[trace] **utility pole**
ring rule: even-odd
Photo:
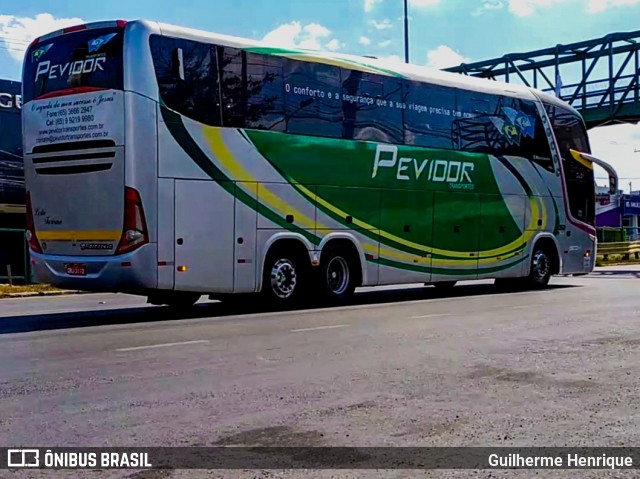
[[[409,29],[408,20],[408,0],[404,0],[404,39],[405,59],[405,63],[409,63],[409,36],[408,27]]]

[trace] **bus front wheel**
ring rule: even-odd
[[[543,244],[541,245],[536,245],[532,255],[529,275],[526,279],[527,286],[535,289],[544,288],[548,285],[553,271],[553,261],[550,248]]]

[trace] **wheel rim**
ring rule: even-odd
[[[327,266],[326,275],[326,282],[331,293],[339,295],[345,292],[348,287],[350,278],[348,265],[345,259],[341,257],[333,257]]]
[[[538,251],[534,254],[532,269],[533,267],[533,274],[536,279],[544,279],[548,275],[550,268],[550,263],[549,259],[546,254],[542,251]]]
[[[271,284],[271,289],[278,298],[283,299],[289,298],[294,292],[297,282],[297,274],[293,263],[287,259],[279,259],[273,266],[270,274]]]

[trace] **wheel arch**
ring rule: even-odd
[[[528,253],[530,259],[533,255],[534,251],[537,246],[543,244],[552,249],[551,254],[554,261],[553,264],[552,275],[560,274],[562,270],[562,257],[561,257],[559,244],[557,238],[553,235],[549,233],[540,233],[531,241]],[[529,276],[531,269],[531,259],[525,263],[524,276]]]
[[[339,244],[344,245],[352,250],[354,256],[358,261],[358,266],[357,270],[358,274],[357,286],[361,286],[362,284],[366,284],[367,278],[366,259],[364,251],[360,243],[351,233],[345,232],[335,232],[337,233],[332,233],[323,238],[318,248],[319,249],[318,258],[322,262],[322,253],[326,251],[328,246]]]
[[[314,248],[313,244],[306,238],[302,235],[297,233],[280,232],[271,236],[264,244],[259,259],[259,263],[256,268],[256,292],[262,291],[263,285],[263,281],[265,270],[265,265],[267,257],[270,253],[278,248],[283,248],[288,247],[297,248],[303,257],[306,253],[306,257],[309,261],[309,265],[312,265],[315,258],[313,254]]]

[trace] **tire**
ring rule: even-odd
[[[457,281],[453,280],[455,281],[446,281],[433,283],[434,287],[440,290],[449,290],[453,288],[457,283]]]
[[[548,284],[552,275],[553,263],[553,258],[549,247],[536,245],[532,255],[529,274],[524,280],[526,287],[533,289],[544,289]]]
[[[300,254],[291,251],[287,251],[283,248],[278,248],[267,255],[263,271],[262,297],[269,304],[279,307],[287,306],[299,303],[306,295],[310,263],[304,261]]]
[[[349,299],[353,294],[355,290],[358,276],[357,263],[354,259],[352,251],[347,247],[340,245],[330,245],[327,250],[322,253],[318,281],[324,299],[332,303],[342,303]]]

